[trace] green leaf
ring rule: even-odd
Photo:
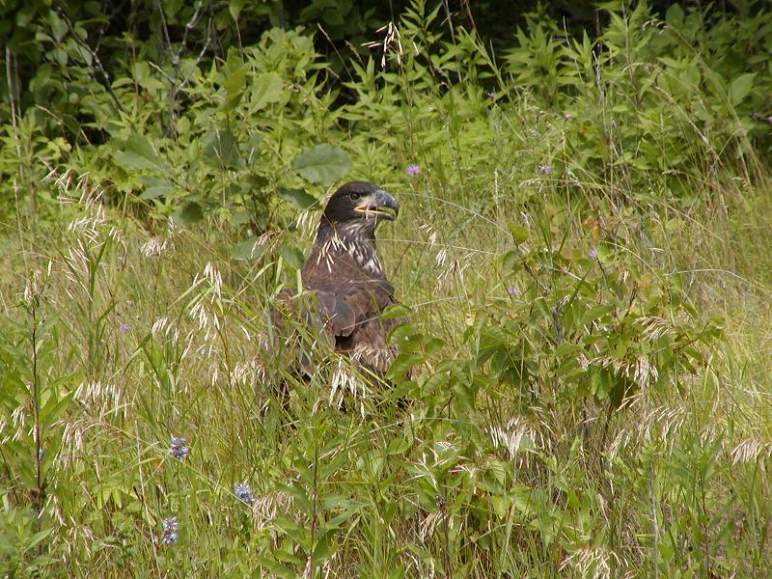
[[[411,316],[412,312],[409,307],[402,304],[395,304],[387,307],[383,312],[380,317],[381,319],[386,320],[392,320],[396,319],[407,318]]]
[[[615,310],[616,306],[611,304],[607,304],[605,305],[601,305],[595,306],[591,308],[584,313],[582,317],[582,324],[587,324],[598,319],[607,315]]]
[[[52,533],[54,529],[50,527],[49,529],[45,529],[36,533],[27,539],[26,547],[27,551],[32,551],[36,547]]]
[[[126,142],[122,150],[113,152],[113,157],[117,164],[128,172],[149,170],[163,173],[167,172],[163,164],[147,138],[140,135],[132,135]]]
[[[232,251],[233,258],[239,260],[250,260],[257,259],[264,251],[264,246],[258,244],[258,240],[255,236],[240,242],[235,245]]]
[[[410,441],[405,438],[399,437],[392,439],[389,443],[386,451],[388,455],[402,455],[409,449],[411,445]]]
[[[522,266],[523,259],[519,252],[514,250],[512,250],[505,253],[502,258],[502,267],[505,272],[515,272],[520,270]]]
[[[240,66],[231,72],[229,76],[221,83],[226,92],[226,97],[223,109],[230,110],[236,107],[242,98],[246,84],[247,66]]]
[[[252,85],[252,99],[250,109],[253,111],[260,110],[270,103],[281,102],[284,91],[283,79],[276,72],[270,72],[257,75],[254,79]]]
[[[142,200],[151,200],[163,196],[170,196],[176,191],[176,187],[170,182],[162,177],[152,176],[140,176],[138,180],[146,187],[140,197]]]
[[[424,357],[418,354],[400,353],[395,359],[390,366],[385,379],[398,384],[408,379],[408,372],[416,365],[424,361]]]
[[[669,25],[674,26],[679,26],[683,24],[684,16],[684,12],[682,8],[678,4],[674,4],[666,11],[666,21]]]
[[[242,165],[242,161],[235,136],[229,128],[216,129],[209,134],[205,141],[205,160],[209,163],[223,170],[237,168]]]
[[[41,410],[40,414],[42,422],[46,425],[50,425],[60,417],[67,409],[71,402],[74,395],[74,390],[57,400],[57,398],[52,396]]]
[[[282,245],[279,250],[279,254],[289,266],[296,270],[300,270],[302,268],[304,261],[304,257],[302,252],[294,246]]]
[[[318,540],[312,556],[312,561],[321,562],[329,558],[333,550],[332,545],[332,540],[335,536],[334,529],[327,529]]]
[[[140,61],[135,63],[132,69],[133,76],[137,84],[149,92],[154,94],[157,93],[164,88],[164,84],[159,80],[153,77],[149,63]]]
[[[340,148],[329,144],[321,144],[310,148],[304,149],[294,162],[293,167],[302,177],[311,182],[325,185],[329,185],[343,177],[349,170],[351,166],[351,160],[348,154]]]
[[[203,211],[200,205],[195,202],[188,202],[179,210],[174,214],[182,224],[191,224],[200,221],[203,217]]]
[[[509,224],[509,230],[517,244],[521,244],[527,240],[529,236],[528,230],[524,227],[518,224]]]
[[[228,4],[229,11],[234,21],[238,21],[241,12],[247,0],[230,0]]]
[[[739,105],[748,95],[753,87],[753,83],[756,73],[746,73],[734,79],[729,87],[729,98],[732,105]]]
[[[510,497],[506,496],[492,496],[491,499],[493,510],[499,519],[506,519],[511,503]]]
[[[278,195],[281,199],[293,204],[301,209],[307,209],[319,201],[316,198],[300,189],[295,189],[279,188]]]

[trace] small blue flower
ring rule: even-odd
[[[407,175],[412,176],[414,176],[420,173],[420,169],[419,165],[415,164],[411,164],[407,166],[406,171]]]
[[[180,437],[171,436],[171,443],[169,451],[177,460],[183,461],[187,456],[189,452],[189,448],[187,445],[187,439]]]
[[[121,323],[119,327],[119,331],[121,334],[125,334],[130,330],[130,326],[126,323]]]
[[[161,539],[162,544],[167,545],[176,543],[178,539],[178,523],[176,517],[170,517],[162,520],[162,525],[163,533]]]
[[[496,93],[492,91],[486,93],[486,96],[489,100],[494,101],[496,100]]]
[[[594,261],[598,259],[598,253],[597,249],[594,247],[589,251],[588,255],[591,260]]]
[[[542,174],[547,175],[551,174],[553,169],[551,165],[547,164],[540,164],[538,165],[537,166],[537,171]]]
[[[508,289],[507,287],[507,292],[510,297],[515,298],[519,296],[520,294],[518,288],[514,287],[509,287]]]
[[[249,486],[246,482],[244,483],[238,483],[234,485],[234,493],[238,499],[247,504],[252,505],[255,499]]]

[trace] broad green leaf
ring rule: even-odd
[[[732,105],[739,105],[748,95],[753,87],[753,83],[756,73],[746,73],[733,80],[729,87],[729,98]]]
[[[281,199],[293,204],[301,209],[306,209],[314,205],[318,200],[311,195],[300,189],[295,189],[279,188],[278,195]]]
[[[239,21],[239,16],[247,0],[230,0],[228,4],[229,11],[234,21]]]
[[[312,561],[321,562],[327,559],[333,551],[332,545],[332,541],[335,535],[334,533],[334,529],[327,529],[317,541],[312,557]]]
[[[27,539],[25,546],[28,551],[32,551],[36,547],[52,533],[54,529],[50,527],[49,529],[45,529],[36,533]]]
[[[176,191],[176,187],[170,182],[163,177],[151,176],[140,176],[139,179],[141,183],[146,187],[140,196],[141,199],[148,200],[155,199],[162,196],[170,196]]]
[[[146,137],[139,135],[132,135],[126,142],[122,150],[113,153],[113,157],[117,164],[128,172],[148,170],[165,173],[166,169],[149,141]]]
[[[396,319],[405,318],[409,317],[412,313],[410,309],[406,306],[402,304],[396,304],[387,307],[381,315],[381,319]]]
[[[255,111],[260,110],[270,103],[281,102],[284,90],[282,78],[276,72],[270,72],[257,75],[254,79],[252,85],[252,95],[251,110]]]
[[[512,223],[513,224],[509,224],[509,230],[517,244],[521,244],[527,240],[529,236],[529,233],[527,229],[521,225]]]
[[[410,441],[405,438],[398,437],[391,440],[388,445],[387,450],[387,454],[392,455],[398,454],[401,455],[405,453],[409,449],[411,445]]]
[[[293,246],[286,245],[282,245],[279,250],[279,254],[289,266],[296,270],[300,270],[303,266],[304,258],[303,254],[300,250]]]
[[[222,170],[237,168],[242,165],[242,160],[239,151],[237,142],[231,130],[227,127],[223,129],[216,129],[209,134],[206,139],[204,152],[206,161]]]
[[[188,202],[179,210],[174,214],[182,224],[191,224],[203,219],[203,211],[200,205],[195,202]]]
[[[329,144],[321,144],[303,150],[295,160],[293,167],[302,177],[311,182],[326,185],[330,184],[342,178],[349,170],[351,166],[351,160],[348,154],[340,148]]]
[[[582,317],[582,324],[587,324],[600,318],[614,311],[616,306],[612,304],[601,305],[595,306],[586,311]]]
[[[59,418],[68,407],[71,402],[74,395],[74,390],[58,399],[53,396],[50,398],[41,410],[40,414],[43,424],[50,425]]]
[[[523,260],[522,256],[516,250],[512,250],[505,253],[502,258],[502,267],[505,272],[515,272],[520,270],[522,266]]]
[[[164,84],[159,80],[152,76],[151,68],[147,62],[140,61],[135,63],[132,69],[133,77],[137,84],[149,92],[155,94],[164,88]]]
[[[258,258],[264,252],[264,246],[258,244],[258,239],[255,237],[251,237],[236,244],[232,251],[233,258],[239,260],[252,260]]]
[[[679,26],[683,24],[684,16],[684,12],[680,5],[674,4],[666,11],[666,20],[669,25],[674,26]]]
[[[226,92],[226,97],[223,109],[230,110],[236,107],[242,98],[246,84],[247,66],[240,66],[231,72],[229,76],[221,83]]]
[[[499,519],[505,519],[507,515],[512,502],[510,496],[492,496],[491,499],[493,510]]]

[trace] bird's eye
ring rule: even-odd
[[[351,192],[350,195],[350,197],[352,200],[356,200],[360,198],[360,193],[356,192]]]

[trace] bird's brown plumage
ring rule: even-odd
[[[394,353],[387,340],[389,333],[397,322],[380,317],[385,308],[396,303],[393,285],[387,280],[376,251],[375,228],[382,220],[392,220],[396,217],[397,203],[392,197],[371,183],[351,182],[340,187],[330,199],[320,220],[315,242],[305,262],[301,274],[304,289],[316,294],[320,316],[337,352],[346,353],[367,368],[381,374],[388,369]]]

